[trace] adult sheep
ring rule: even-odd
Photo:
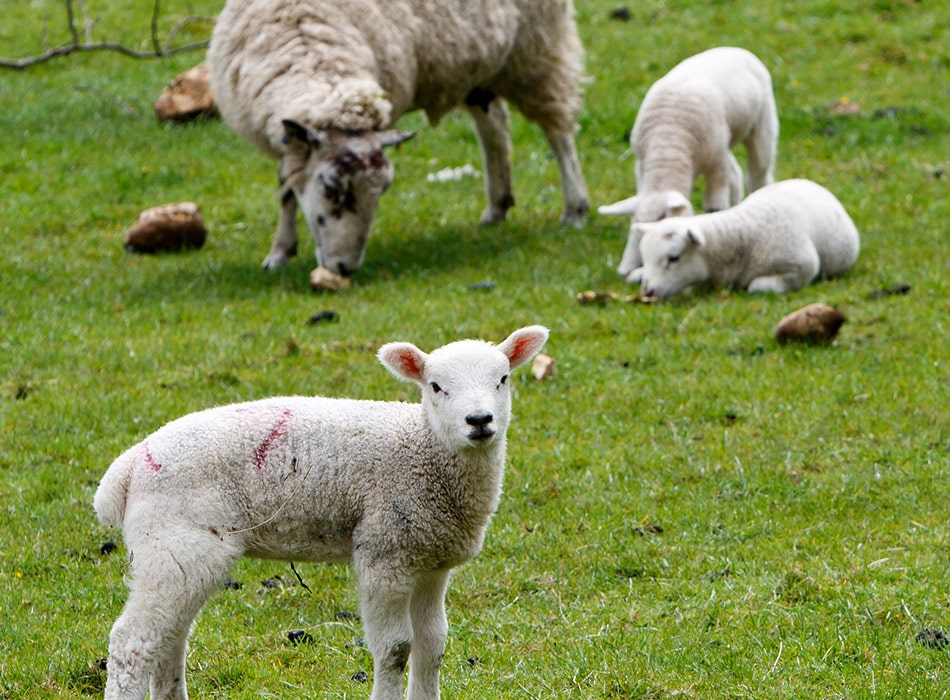
[[[186,699],[185,654],[192,619],[210,596],[222,587],[230,570],[241,556],[300,561],[351,561],[357,575],[366,640],[374,661],[373,700],[401,699],[404,668],[410,664],[408,699],[437,699],[439,674],[447,630],[444,597],[451,570],[479,553],[487,526],[500,498],[511,402],[509,372],[534,357],[548,338],[547,328],[533,325],[516,331],[498,346],[475,340],[458,341],[427,354],[408,343],[390,343],[380,348],[379,359],[397,377],[417,383],[422,392],[422,404],[288,396],[220,407],[188,415],[169,423],[117,458],[102,478],[93,503],[100,521],[122,528],[131,566],[130,596],[110,635],[106,700],[143,700],[150,687],[151,700]]]
[[[636,250],[635,223],[656,221],[673,216],[690,216],[693,212],[689,197],[695,182],[701,175],[705,181],[703,207],[706,212],[722,210],[738,203],[743,198],[743,171],[731,150],[740,143],[744,144],[748,158],[748,187],[751,192],[773,181],[779,124],[769,71],[757,57],[747,50],[733,47],[718,47],[693,56],[683,61],[650,87],[639,109],[630,137],[632,150],[636,157],[635,171],[637,195],[597,209],[602,214],[632,216],[629,246]],[[623,273],[630,282],[639,282],[640,268],[638,264]]]
[[[208,51],[212,87],[222,116],[234,130],[280,162],[281,210],[271,251],[262,264],[267,269],[281,267],[296,251],[295,211],[299,202],[316,242],[318,264],[336,274],[349,275],[361,266],[379,197],[392,181],[393,169],[382,150],[413,135],[389,130],[404,113],[421,108],[433,124],[459,105],[471,113],[483,154],[487,205],[480,218],[483,223],[501,222],[513,204],[510,139],[506,99],[543,129],[560,168],[565,207],[561,222],[578,227],[588,212],[588,197],[573,137],[580,108],[583,49],[577,33],[572,0],[346,0],[229,0],[217,21]]]
[[[801,287],[818,278],[841,274],[853,265],[857,258],[860,245],[858,230],[840,202],[828,189],[810,180],[794,179],[773,183],[754,192],[736,206],[724,211],[638,224],[639,254],[643,261],[642,292],[645,297],[666,298],[691,285],[709,282],[718,286],[761,292],[784,293]],[[632,265],[626,253],[620,267]]]

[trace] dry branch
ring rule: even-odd
[[[154,0],[150,24],[152,51],[140,51],[120,43],[110,42],[93,42],[88,31],[85,41],[81,39],[73,6],[73,0],[64,0],[66,6],[68,30],[72,40],[58,46],[48,48],[40,54],[20,58],[10,59],[0,58],[0,68],[22,70],[60,57],[82,52],[111,51],[134,59],[164,58],[191,51],[206,49],[208,45],[207,40],[175,47],[171,46],[172,41],[184,27],[192,24],[213,23],[214,19],[192,16],[182,19],[171,29],[164,42],[160,41],[158,27],[160,12],[160,0]]]

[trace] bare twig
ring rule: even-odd
[[[171,46],[173,39],[186,27],[192,24],[213,24],[213,19],[194,16],[187,17],[177,22],[169,33],[163,45],[159,36],[160,0],[154,2],[150,25],[152,47],[152,51],[139,51],[120,43],[92,41],[91,21],[87,18],[85,22],[86,30],[85,40],[80,35],[72,0],[64,0],[66,8],[68,29],[71,39],[67,43],[47,48],[41,53],[35,55],[12,59],[0,58],[0,68],[22,70],[61,57],[83,52],[111,51],[130,58],[139,59],[164,58],[187,52],[206,49],[209,42],[205,40],[176,47]],[[84,6],[79,8],[85,18]]]

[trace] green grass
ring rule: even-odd
[[[849,274],[781,297],[701,290],[655,305],[578,306],[573,296],[586,288],[626,291],[614,268],[624,247],[625,221],[595,215],[581,231],[559,229],[560,191],[555,167],[538,128],[514,117],[516,209],[501,228],[475,226],[483,201],[480,181],[428,184],[426,173],[467,163],[482,167],[465,115],[452,115],[433,130],[415,113],[399,124],[420,134],[393,154],[397,179],[381,203],[365,266],[343,294],[314,294],[307,288],[314,244],[302,234],[301,258],[274,275],[259,271],[276,218],[274,165],[215,121],[173,128],[156,123],[151,105],[166,82],[202,58],[198,53],[142,62],[106,53],[74,55],[0,78],[0,698],[80,698],[101,695],[108,631],[124,600],[125,551],[117,534],[97,524],[90,504],[97,481],[115,455],[169,419],[211,405],[289,392],[413,400],[412,387],[394,381],[373,357],[381,342],[406,338],[427,349],[466,335],[499,340],[519,324],[545,323],[559,374],[542,384],[517,374],[505,493],[480,557],[458,571],[448,597],[451,630],[441,687],[446,698],[950,698],[950,652],[916,642],[924,628],[950,633],[950,478],[947,225],[950,140],[950,14],[939,2],[631,2],[631,22],[611,21],[612,0],[577,3],[590,77],[578,144],[594,205],[633,194],[633,161],[620,159],[640,99],[649,85],[682,58],[714,45],[737,44],[755,51],[772,70],[782,127],[777,176],[814,178],[838,194],[862,232],[862,256]],[[232,574],[244,587],[218,594],[202,612],[192,640],[188,674],[194,698],[367,697],[370,687],[351,677],[372,667],[358,620],[336,616],[357,609],[352,575],[345,567],[297,566],[312,595],[283,563],[245,561]],[[211,232],[204,250],[137,257],[122,250],[122,233],[143,208],[185,199],[198,202]],[[3,9],[0,57],[28,56],[66,39],[58,2]],[[817,300],[841,307],[849,319],[831,347],[778,347],[770,332],[785,313]],[[96,36],[148,50],[150,3],[122,10],[87,1]],[[218,1],[163,2],[162,32],[188,13],[212,17]],[[845,99],[860,106],[855,116],[833,116],[826,106]],[[330,307],[340,322],[308,326],[309,316]],[[870,296],[898,282],[912,287],[905,296]],[[306,629],[314,642],[294,647],[285,634]],[[198,24],[182,41],[202,39],[209,27]],[[120,551],[104,556],[99,546],[115,537]],[[274,589],[260,583],[276,575],[286,583]]]

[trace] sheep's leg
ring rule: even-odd
[[[410,605],[410,611],[412,623],[413,641],[409,665],[409,678],[407,700],[437,700],[439,696],[439,674],[443,657],[448,627],[445,612],[444,599],[449,577],[449,571],[440,571],[425,577],[420,581],[413,594]]]
[[[219,587],[239,555],[215,538],[209,542],[210,533],[168,532],[161,542],[153,539],[140,541],[126,527],[126,539],[131,553],[132,573],[129,599],[111,631],[105,700],[144,700],[151,681],[151,700],[187,700],[184,663],[185,648],[190,626],[197,612],[214,591]],[[162,528],[136,523],[139,532],[160,532]],[[181,547],[171,552],[162,543],[175,540]]]
[[[628,235],[628,239],[619,265],[616,271],[629,283],[634,284],[638,284],[642,282],[643,264],[640,249],[640,241],[642,237],[642,231],[634,224],[632,224]]]
[[[150,697],[156,700],[160,698],[170,700],[187,700],[188,696],[185,678],[185,662],[187,650],[187,642],[190,630],[190,624],[185,626],[183,630],[178,630],[178,636],[170,640],[164,645],[151,678],[150,691]]]
[[[741,167],[731,151],[726,153],[721,163],[705,173],[706,186],[704,197],[704,211],[709,212],[722,211],[738,203],[742,199],[743,191],[742,181],[743,176]]]
[[[747,289],[750,293],[765,292],[784,293],[801,288],[809,281],[800,269],[789,273],[757,277],[750,282]]]
[[[563,196],[565,207],[561,219],[561,224],[579,228],[584,221],[589,210],[589,201],[585,182],[583,177],[574,139],[571,133],[552,130],[545,130],[546,137],[555,156],[560,170]]]
[[[371,700],[401,700],[403,679],[413,640],[410,613],[410,600],[412,592],[412,582],[398,573],[394,568],[365,566],[357,559],[355,563],[360,586],[361,611],[366,641],[374,662],[374,676]]]
[[[484,91],[475,91],[466,103],[467,108],[473,119],[476,133],[481,148],[485,171],[484,178],[487,204],[480,218],[482,224],[498,223],[505,220],[508,209],[515,205],[512,191],[511,144],[507,105],[504,100]]]
[[[749,192],[754,191],[774,181],[774,165],[776,154],[774,133],[770,133],[757,129],[745,143],[748,159],[749,177],[748,186]]]
[[[275,270],[286,265],[289,259],[297,255],[297,238],[296,223],[297,203],[293,190],[286,185],[286,179],[282,171],[279,174],[281,202],[277,228],[273,239],[271,251],[262,263],[262,267],[266,270]]]

